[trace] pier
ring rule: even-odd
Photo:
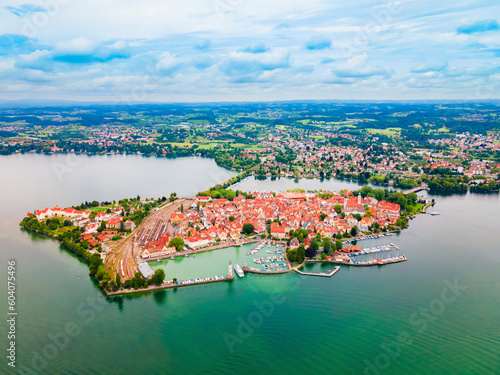
[[[382,259],[367,261],[359,262],[351,260],[351,262],[347,263],[342,263],[351,266],[378,266],[396,263],[407,261],[407,260],[406,256],[402,255],[404,256],[393,257],[393,258]]]
[[[302,275],[316,276],[325,277],[331,277],[340,270],[340,266],[336,266],[333,271],[332,271],[328,273],[313,273],[300,271],[298,268],[294,268],[293,270],[298,273]]]
[[[261,274],[267,274],[265,275],[274,274],[283,274],[291,272],[291,270],[290,269],[274,270],[260,270],[256,268],[250,268],[247,266],[245,266],[242,268],[244,272],[248,273]]]
[[[173,283],[173,281],[169,281],[159,286],[150,286],[144,289],[126,289],[114,292],[111,292],[104,288],[104,290],[108,296],[125,294],[143,292],[148,292],[157,290],[178,288],[179,287],[183,287],[197,285],[208,284],[220,282],[226,282],[234,280],[234,275],[231,276],[223,277],[216,279],[205,280],[195,281],[185,281],[181,282]]]

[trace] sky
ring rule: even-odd
[[[406,0],[396,1],[354,0],[350,1],[300,0],[45,0],[31,2],[3,0],[0,12],[0,100],[36,99],[120,102],[177,102],[331,100],[483,100],[500,98],[500,5],[498,1],[464,0]]]

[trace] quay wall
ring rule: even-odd
[[[136,289],[138,290],[132,289],[122,290],[114,292],[111,292],[104,289],[105,293],[109,296],[119,295],[126,294],[144,292],[148,292],[157,290],[168,289],[172,289],[181,287],[185,287],[198,285],[215,283],[222,282],[229,282],[234,280],[234,275],[232,276],[228,276],[224,278],[215,280],[211,280],[195,282],[188,284],[175,284],[170,281],[163,284],[159,286],[151,286],[145,289]]]

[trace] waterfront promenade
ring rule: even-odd
[[[156,285],[152,285],[147,288],[143,289],[125,289],[114,292],[109,291],[106,289],[104,289],[105,293],[109,296],[119,295],[123,294],[127,294],[143,292],[147,292],[166,289],[171,289],[196,285],[210,284],[214,283],[223,282],[229,282],[234,280],[234,275],[228,275],[227,277],[207,280],[179,282],[175,283],[171,280],[165,282],[161,285],[157,286]]]

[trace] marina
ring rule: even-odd
[[[250,243],[239,246],[233,246],[210,251],[191,253],[189,258],[182,256],[176,256],[173,260],[169,258],[162,259],[161,262],[153,261],[148,262],[151,267],[155,270],[161,267],[165,272],[166,280],[175,278],[184,280],[188,280],[207,277],[213,275],[218,275],[227,273],[227,266],[229,261],[232,261],[233,266],[240,265],[241,269],[247,272],[243,265],[247,264],[259,272],[268,273],[285,270],[287,272],[289,271],[284,254],[283,246],[277,246],[267,241],[262,241],[258,243]],[[262,258],[264,259],[258,263],[253,261]],[[250,255],[254,250],[258,251]],[[268,250],[273,253],[267,253]],[[275,253],[279,251],[282,253]]]

